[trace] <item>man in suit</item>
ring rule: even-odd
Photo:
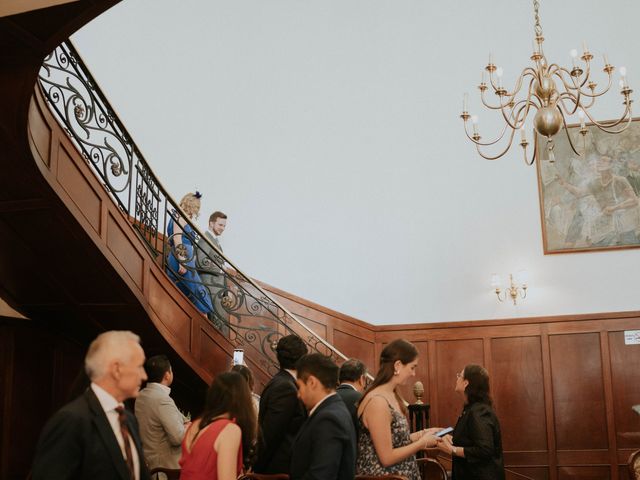
[[[144,464],[142,448],[134,415],[123,408],[123,402],[138,395],[141,383],[147,378],[143,367],[145,358],[138,336],[128,331],[109,331],[98,336],[91,344],[85,358],[85,369],[91,381],[90,387],[79,397],[59,410],[45,425],[38,443],[32,471],[32,480],[73,480],[77,479],[106,480],[147,480],[149,476]]]
[[[209,227],[205,234],[205,236],[198,241],[196,255],[196,262],[199,274],[202,282],[209,290],[214,311],[207,314],[208,318],[213,322],[215,326],[228,336],[229,330],[226,324],[228,321],[228,316],[222,306],[222,297],[227,286],[225,272],[223,269],[225,262],[218,252],[223,252],[219,237],[220,237],[226,228],[227,219],[227,215],[219,211],[215,211],[209,218]],[[213,244],[218,250],[218,251],[210,245]]]
[[[295,366],[300,357],[307,353],[307,346],[301,338],[295,335],[288,335],[280,339],[276,348],[276,353],[281,370],[271,379],[265,387],[261,396],[259,410],[259,432],[257,456],[254,466],[255,473],[273,474],[278,473],[289,473],[292,443],[300,427],[306,418],[305,408],[298,398]]]
[[[302,426],[294,442],[290,473],[291,480],[352,480],[355,475],[356,447],[356,437],[355,428],[351,420],[351,416],[342,400],[336,393],[335,387],[338,379],[338,367],[330,358],[318,353],[302,356],[297,365],[299,395],[309,412],[309,417]]]
[[[363,362],[357,359],[349,359],[342,364],[339,373],[339,380],[340,384],[337,389],[337,394],[341,397],[352,417],[356,430],[358,425],[357,418],[357,405],[361,398],[366,385],[366,367]]]
[[[146,386],[140,393],[135,403],[135,415],[139,423],[141,437],[148,469],[159,467],[178,469],[181,452],[181,444],[188,422],[179,410],[170,395],[173,373],[169,360],[166,355],[158,355],[148,359],[145,363],[145,368],[148,378],[148,382]]]

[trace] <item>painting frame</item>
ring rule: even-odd
[[[540,213],[544,254],[575,253],[640,248],[640,118],[633,118],[626,130],[618,134],[605,133],[593,124],[586,124],[587,135],[580,134],[581,125],[569,124],[554,137],[553,162],[548,159],[547,139],[534,132]],[[567,138],[567,133],[571,136],[574,146],[581,155],[574,152]]]

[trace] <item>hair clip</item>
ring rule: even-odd
[[[194,196],[196,197],[194,198],[200,199],[202,196],[202,194],[198,191],[196,189]]]

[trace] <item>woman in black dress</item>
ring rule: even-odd
[[[457,422],[452,436],[448,435],[438,441],[438,447],[444,453],[452,456],[452,480],[504,480],[505,476],[500,426],[496,415],[492,407],[489,386],[489,377],[487,371],[481,366],[472,364],[466,366],[457,376],[455,391],[464,396],[465,401],[463,410]]]

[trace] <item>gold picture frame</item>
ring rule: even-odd
[[[580,156],[573,151],[564,131],[555,136],[553,152],[554,161],[550,161],[547,146],[547,139],[536,134],[536,161],[544,254],[550,254],[633,248],[640,248],[640,121],[633,119],[627,129],[619,134],[606,133],[587,123],[587,135],[580,134],[580,125],[568,125],[567,130]]]

